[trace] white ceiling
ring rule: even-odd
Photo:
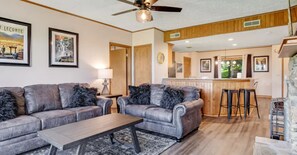
[[[287,36],[288,36],[288,27],[286,26],[282,26],[280,27],[276,27],[272,28],[264,29],[249,31],[219,35],[205,37],[190,39],[188,39],[189,43],[186,43],[185,40],[177,41],[171,41],[174,45],[174,49],[173,50],[177,52],[184,52],[207,51],[220,50],[229,49],[233,49],[253,47],[266,46],[278,44],[280,44],[283,38]],[[232,41],[228,41],[229,38],[235,39]],[[233,46],[233,44],[237,44],[237,46]],[[193,48],[188,48],[188,47],[192,47]]]
[[[175,13],[153,12],[154,20],[153,22],[141,24],[136,21],[134,12],[117,16],[110,16],[114,13],[134,8],[136,7],[114,0],[28,0],[36,3],[71,13],[105,23],[131,31],[135,31],[147,28],[156,27],[162,30],[167,30],[190,26],[219,21],[263,13],[287,8],[287,0],[160,0],[154,5],[165,5],[169,6],[182,7],[183,9],[181,13]],[[297,4],[297,0],[293,0],[292,5]]]

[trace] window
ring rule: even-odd
[[[242,73],[242,56],[228,56],[226,57],[222,57],[221,62],[221,77],[224,78],[237,78],[237,73]]]

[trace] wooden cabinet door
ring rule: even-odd
[[[189,78],[191,75],[191,58],[189,57],[184,57],[184,78]]]
[[[137,86],[144,83],[151,83],[152,81],[152,46],[150,43],[149,45],[145,45],[137,46],[134,47],[134,84]]]

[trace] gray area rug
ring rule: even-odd
[[[130,130],[126,129],[115,133],[115,138],[118,140],[115,140],[115,144],[111,144],[109,137],[110,136],[100,137],[89,142],[86,146],[86,155],[133,155],[138,154],[134,150],[132,143],[132,139],[130,134]],[[154,134],[150,134],[142,131],[136,131],[140,145],[141,151],[138,155],[157,155],[163,152],[176,143],[176,141],[172,139],[162,136]],[[49,146],[48,146],[23,154],[24,155],[43,155],[47,154],[49,150]],[[75,155],[77,147],[63,151],[58,150],[57,155]]]

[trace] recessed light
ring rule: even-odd
[[[229,38],[228,41],[233,41],[234,39],[233,38]]]
[[[237,46],[237,44],[232,44],[233,46]]]
[[[186,40],[185,43],[190,43],[190,41],[188,40]]]

